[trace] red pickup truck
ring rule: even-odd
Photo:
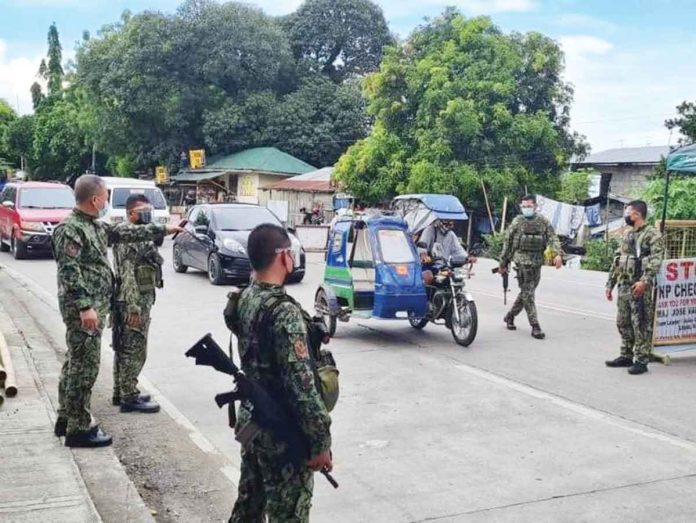
[[[10,251],[16,259],[24,259],[31,253],[51,253],[51,235],[55,226],[68,216],[75,204],[73,192],[69,186],[58,183],[38,182],[8,182],[0,194],[0,251]]]

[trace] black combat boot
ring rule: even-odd
[[[628,373],[632,375],[639,375],[648,372],[648,367],[646,363],[636,362],[628,369]]]
[[[534,324],[536,325],[532,325],[532,329],[531,336],[536,339],[542,340],[545,339],[546,335],[545,334],[541,329],[539,324]]]
[[[159,404],[150,400],[144,400],[140,397],[136,397],[135,399],[122,401],[120,407],[120,411],[124,413],[130,412],[153,413],[159,412],[160,408]]]
[[[630,367],[633,365],[633,361],[631,357],[625,356],[622,355],[613,360],[605,361],[605,366],[614,368],[618,367]]]
[[[514,316],[513,316],[509,313],[505,315],[504,320],[505,323],[508,330],[516,330],[516,327],[514,323]]]
[[[66,435],[67,429],[67,420],[62,418],[57,418],[54,429],[54,433],[56,437],[62,437]]]
[[[112,405],[116,406],[120,406],[121,402],[121,397],[115,393],[114,394],[112,398]],[[151,395],[149,394],[139,394],[138,398],[143,401],[147,402],[151,400]]]
[[[77,447],[90,448],[111,446],[112,442],[112,438],[110,435],[103,433],[98,426],[95,426],[86,431],[73,434],[67,434],[65,438],[65,447]]]

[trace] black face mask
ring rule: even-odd
[[[152,221],[152,211],[148,210],[144,211],[139,211],[137,214],[138,218],[137,219],[137,224],[146,225],[151,223]]]
[[[636,223],[634,221],[629,214],[625,216],[625,221],[627,225],[632,226]]]

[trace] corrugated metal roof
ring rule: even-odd
[[[315,167],[293,156],[273,147],[259,147],[245,150],[228,155],[212,157],[208,159],[206,167],[194,170],[184,169],[177,175],[171,178],[176,181],[182,181],[192,179],[205,179],[190,176],[205,173],[215,173],[219,175],[226,172],[257,172],[282,176],[289,176],[303,174],[314,171]]]
[[[579,165],[596,164],[629,164],[633,163],[642,164],[657,164],[663,156],[665,157],[669,154],[670,150],[669,146],[648,146],[644,147],[618,148],[601,151],[592,155],[576,163]]]
[[[310,192],[314,191],[321,192],[332,192],[331,181],[331,175],[333,171],[333,167],[328,167],[276,182],[264,187],[265,189],[280,190],[290,190]]]

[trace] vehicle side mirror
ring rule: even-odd
[[[2,202],[2,205],[7,208],[14,208],[14,202],[13,202],[9,200],[6,200]]]
[[[417,242],[416,246],[421,249],[427,249],[427,244],[424,242],[420,241],[418,242]]]
[[[194,229],[196,234],[207,235],[208,233],[208,226],[206,225],[195,225]]]

